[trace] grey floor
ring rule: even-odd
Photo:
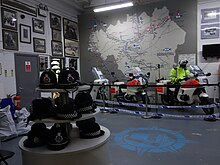
[[[108,141],[105,145],[108,145],[109,159],[110,161],[108,165],[182,165],[219,165],[220,145],[219,141],[220,137],[220,126],[219,121],[212,122],[204,121],[202,118],[192,119],[169,117],[164,117],[161,119],[144,119],[139,115],[135,115],[121,112],[113,114],[111,113],[104,113],[100,112],[96,117],[98,123],[106,127],[111,131],[111,135]],[[10,165],[22,165],[21,153],[18,146],[18,142],[21,136],[6,142],[2,142],[1,147],[16,152],[15,156],[8,161]],[[170,110],[169,112],[173,114],[203,114],[203,111],[195,112],[192,110]],[[216,109],[217,113],[218,109]]]

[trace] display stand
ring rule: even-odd
[[[69,127],[70,142],[64,149],[56,151],[50,150],[45,146],[30,148],[25,147],[23,143],[27,138],[25,135],[19,142],[19,148],[21,149],[23,165],[72,165],[76,164],[83,165],[93,164],[98,165],[107,165],[109,161],[108,157],[108,150],[106,145],[104,145],[107,141],[110,136],[110,132],[105,126],[100,126],[105,133],[104,135],[96,138],[88,139],[81,139],[79,136],[79,130],[74,123],[77,121],[84,120],[92,117],[101,111],[97,107],[94,113],[87,114],[83,114],[81,118],[74,120],[65,120],[47,119],[37,120],[34,122],[53,123],[71,123],[72,127]],[[68,91],[64,90],[52,89],[37,89],[37,91],[44,92],[61,92],[62,101],[66,101],[69,99],[66,99]]]
[[[108,150],[106,145],[104,145],[107,141],[110,135],[110,131],[106,128],[102,126],[101,125],[101,129],[105,131],[104,135],[100,137],[92,139],[80,139],[78,135],[78,129],[74,126],[72,131],[71,132],[71,140],[67,147],[62,150],[58,151],[53,151],[48,149],[44,146],[42,147],[30,148],[24,147],[23,143],[24,141],[27,137],[26,136],[22,138],[19,142],[19,146],[22,152],[22,157],[23,165],[74,165],[78,165],[76,164],[83,165],[93,164],[98,165],[107,165],[109,161]]]

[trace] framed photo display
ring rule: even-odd
[[[63,18],[63,23],[64,29],[63,27],[64,33],[64,38],[70,40],[78,41],[79,39],[78,24],[76,22],[69,20],[65,18]]]
[[[61,31],[54,29],[52,29],[52,40],[56,41],[60,41],[60,43],[62,38],[61,35]]]
[[[33,40],[34,52],[46,53],[46,46],[45,39],[37,38],[33,38]]]
[[[36,17],[37,15],[37,11],[36,7],[31,6],[24,3],[20,2],[16,0],[1,0],[1,5],[6,7],[9,8],[20,11],[21,12],[31,15]]]
[[[50,27],[53,29],[60,30],[61,32],[61,16],[55,15],[57,14],[50,13]]]
[[[61,56],[62,58],[63,54],[62,42],[55,41],[51,41],[52,55],[55,56]]]
[[[17,32],[13,31],[11,31],[3,29],[2,31],[3,39],[3,49],[14,50],[18,50],[18,36]]]
[[[25,43],[29,43],[30,45],[31,41],[31,27],[27,25],[20,24],[20,42]]]
[[[33,32],[44,34],[44,30],[45,32],[44,27],[44,21],[42,20],[38,20],[40,19],[33,18],[32,21]]]
[[[2,20],[2,28],[10,29],[13,30],[17,30],[17,13],[14,11],[8,9],[2,8],[1,9],[2,14],[1,12]]]
[[[79,56],[79,52],[78,54],[79,49],[79,45],[77,41],[73,41],[71,40],[65,39],[65,56],[68,56],[78,58]]]

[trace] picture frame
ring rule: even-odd
[[[79,58],[79,43],[76,41],[71,40],[67,39],[63,40],[65,41],[64,44],[65,50],[64,48],[65,56],[75,57],[73,58]]]
[[[61,31],[54,29],[52,29],[52,40],[56,41],[60,41],[61,43],[62,39],[62,35]]]
[[[209,8],[207,9],[201,9],[201,14],[202,18],[201,19],[201,23],[215,23],[219,22],[219,20],[220,18],[218,13],[220,12],[220,8]]]
[[[48,67],[49,57],[48,56],[40,55],[39,56],[39,65],[40,63],[39,67],[40,65],[39,71],[45,71]]]
[[[61,32],[61,16],[59,16],[53,13],[50,13],[50,27],[53,29],[60,30]]]
[[[1,5],[5,7],[10,8],[14,10],[22,12],[26,14],[31,15],[36,17],[37,15],[37,8],[26,4],[15,0],[1,0]]]
[[[18,34],[17,32],[4,29],[2,30],[3,40],[3,49],[12,50],[18,50]]]
[[[45,33],[44,22],[44,21],[39,19],[33,18],[32,17],[32,22],[33,32],[43,34]]]
[[[62,58],[63,54],[63,51],[62,42],[57,41],[53,41],[52,39],[51,44],[51,48],[53,57],[54,56],[61,56]]]
[[[17,12],[4,8],[1,8],[2,24],[2,28],[4,28],[13,30],[17,31]]]
[[[26,43],[31,44],[31,26],[26,25],[22,24],[20,24],[20,42],[22,43]]]
[[[37,38],[36,39],[34,36],[33,41],[34,52],[46,53],[46,43],[45,39]]]
[[[75,22],[65,18],[63,18],[63,26],[64,38],[70,40],[79,41],[79,37],[78,24]]]
[[[201,25],[201,39],[215,39],[219,38],[219,34],[220,24],[218,23],[214,24],[211,24]]]

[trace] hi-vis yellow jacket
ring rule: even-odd
[[[170,78],[171,82],[175,83],[178,82],[178,81],[183,79],[187,77],[190,73],[190,71],[188,69],[180,67],[181,66],[177,66],[177,67],[171,69],[170,74]]]

